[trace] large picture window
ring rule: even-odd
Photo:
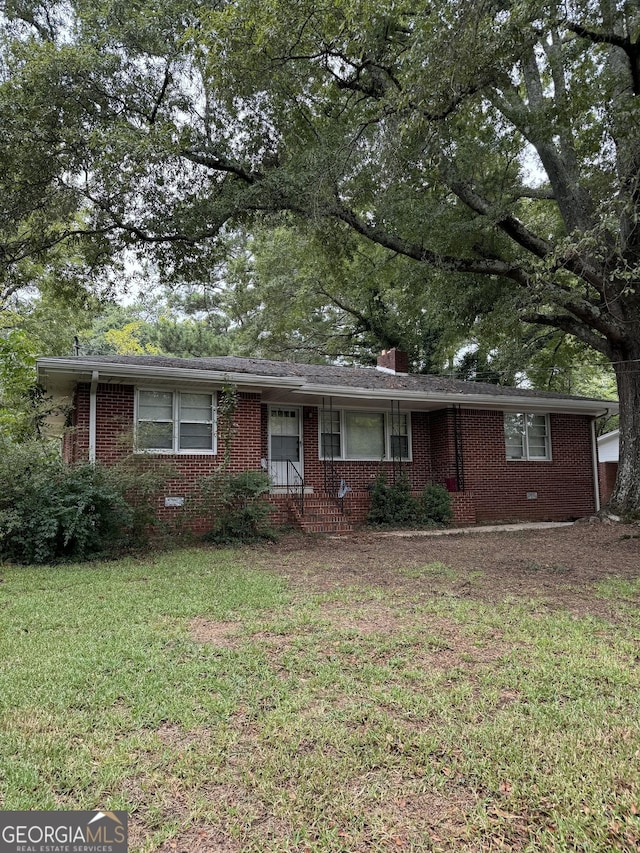
[[[172,452],[215,452],[215,418],[214,395],[201,393],[139,389],[137,396],[136,435],[136,449],[143,451]]]
[[[340,410],[320,411],[320,425],[319,450],[321,459],[376,461],[395,459],[410,461],[410,431],[409,416],[405,413],[396,413],[392,416],[386,413]]]
[[[551,456],[549,421],[548,415],[544,415],[521,413],[515,414],[505,413],[504,420],[504,425],[506,456],[508,460],[549,460]]]

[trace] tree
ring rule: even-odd
[[[415,298],[415,293],[425,289],[424,277],[429,273],[401,256],[393,255],[353,233],[336,236],[332,224],[309,227],[281,217],[271,218],[238,243],[237,249],[226,270],[226,286],[222,294],[222,303],[234,326],[233,352],[239,354],[310,361],[340,358],[344,362],[372,365],[381,350],[397,347],[407,352],[414,372],[439,372],[445,351],[451,342],[434,312]],[[460,343],[459,329],[454,343]]]
[[[496,327],[524,322],[565,332],[606,358],[615,371],[620,403],[621,462],[612,504],[623,511],[640,509],[640,10],[632,0],[482,0],[445,0],[422,8],[402,0],[338,0],[325,8],[311,2],[237,0],[218,4],[157,0],[153,16],[143,0],[124,6],[118,2],[65,4],[64,26],[25,0],[6,29],[9,47],[3,100],[14,96],[35,118],[33,134],[42,126],[56,143],[54,164],[43,164],[78,208],[87,205],[92,218],[85,231],[116,248],[136,244],[155,257],[166,277],[208,267],[215,257],[217,239],[265,212],[283,210],[312,222],[332,221],[336,238],[352,233],[436,273],[415,299],[449,296],[448,309],[467,323],[492,317]]]

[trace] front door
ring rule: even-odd
[[[299,408],[279,407],[271,407],[269,421],[269,467],[272,481],[275,486],[295,486],[299,484],[303,476],[300,429],[301,423],[300,412]]]

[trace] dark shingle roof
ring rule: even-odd
[[[484,395],[511,397],[524,397],[563,400],[592,399],[535,390],[495,385],[490,383],[472,382],[425,374],[392,374],[372,368],[356,368],[332,365],[285,362],[232,356],[188,359],[165,356],[79,356],[69,360],[77,363],[80,368],[83,363],[139,366],[215,372],[221,374],[243,374],[276,378],[299,378],[309,385],[329,386],[378,391],[400,391],[429,394]]]

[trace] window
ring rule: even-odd
[[[331,410],[329,411],[323,410],[320,415],[320,457],[326,459],[341,458],[341,419],[340,412]]]
[[[410,440],[409,417],[406,413],[390,415],[382,412],[370,412],[337,410],[325,411],[320,412],[320,426],[319,449],[321,459],[332,459],[378,461],[382,459],[394,459],[410,460]]]
[[[409,447],[408,420],[406,414],[397,414],[393,413],[391,417],[390,430],[390,454],[392,459],[409,459]]]
[[[505,414],[504,421],[506,456],[508,460],[549,460],[551,456],[549,421],[548,415],[538,415],[523,413],[516,414]]]
[[[215,422],[214,399],[212,394],[149,390],[139,389],[137,397],[136,435],[136,449],[141,450],[149,450],[169,452],[215,452]]]

